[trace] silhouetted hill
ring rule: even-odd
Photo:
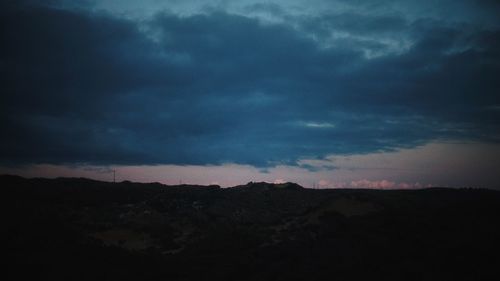
[[[297,190],[304,189],[303,187],[297,184],[288,182],[286,183],[281,183],[275,184],[264,182],[250,182],[245,185],[241,185],[233,187],[231,188],[236,189],[240,189],[257,190],[261,190],[284,189],[289,189],[287,190],[293,189]]]
[[[3,246],[9,272],[13,279],[60,280],[350,280],[486,280],[496,276],[500,246],[499,238],[500,192],[481,189],[453,189],[437,188],[418,190],[319,190],[305,189],[293,183],[279,184],[255,183],[224,189],[217,186],[198,186],[190,185],[168,186],[157,183],[145,184],[128,182],[114,183],[72,178],[44,179],[28,179],[12,176],[0,176],[0,202],[3,208]]]

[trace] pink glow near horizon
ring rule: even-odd
[[[226,187],[244,184],[251,181],[263,181],[272,183],[295,182],[305,187],[326,188],[364,188],[387,189],[407,189],[434,186],[468,186],[498,188],[500,181],[500,172],[492,170],[500,167],[500,163],[496,166],[493,161],[500,161],[500,145],[443,143],[432,143],[424,146],[395,152],[345,156],[331,156],[323,160],[301,160],[298,164],[307,164],[319,169],[312,171],[296,166],[279,166],[270,168],[265,172],[252,166],[233,164],[198,166],[165,165],[129,166],[110,166],[104,167],[84,165],[80,166],[54,165],[43,164],[16,168],[0,167],[0,173],[5,174],[15,174],[27,177],[83,177],[107,181],[113,181],[112,170],[116,170],[116,181],[128,180],[138,182],[158,182],[171,185],[182,183],[207,185],[216,184]]]

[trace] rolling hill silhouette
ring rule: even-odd
[[[112,183],[77,178],[31,179],[3,175],[0,179],[3,214],[4,251],[10,276],[17,280],[28,278],[47,280],[364,280],[368,279],[403,280],[485,280],[496,276],[500,246],[499,238],[500,192],[482,189],[456,189],[434,188],[418,190],[313,190],[291,183],[281,184],[253,183],[225,189],[215,186],[145,184],[128,182]]]

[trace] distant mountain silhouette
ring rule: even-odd
[[[232,188],[189,185],[168,186],[157,183],[111,183],[79,178],[29,179],[13,176],[0,176],[1,203],[4,210],[2,224],[4,256],[8,258],[6,265],[11,278],[18,280],[303,280],[488,280],[497,275],[500,247],[500,192],[482,189],[455,189],[437,188],[418,190],[320,190],[306,189],[294,183],[276,184],[252,182]]]
[[[293,189],[297,190],[299,189],[303,189],[303,187],[295,183],[289,183],[291,182],[274,184],[265,182],[250,182],[245,185],[241,185],[233,187],[233,188],[242,189],[263,190],[282,189]]]

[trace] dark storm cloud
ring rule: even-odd
[[[400,14],[383,15],[354,13],[289,17],[294,23],[268,24],[254,18],[218,11],[188,16],[180,16],[166,12],[140,22],[117,18],[108,14],[35,5],[30,1],[21,5],[6,5],[1,12],[0,50],[1,98],[1,158],[4,163],[186,164],[214,164],[228,162],[244,163],[262,167],[279,164],[295,164],[299,158],[321,158],[329,154],[350,154],[385,151],[414,146],[438,139],[499,141],[500,104],[498,75],[500,63],[499,28],[482,28],[469,22],[444,22],[436,19],[412,20]],[[272,6],[275,13],[285,13],[277,6]]]

